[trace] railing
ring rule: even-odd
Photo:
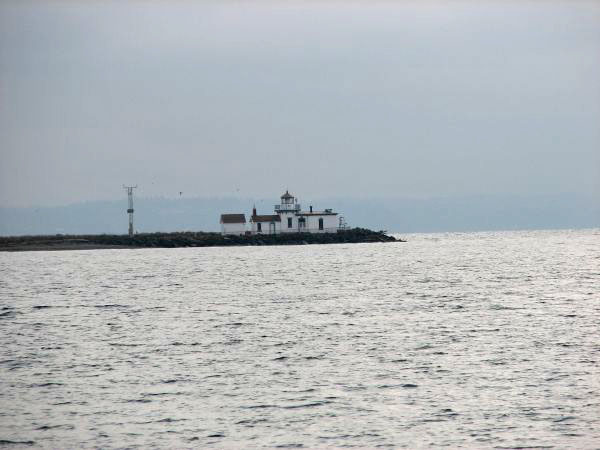
[[[335,233],[340,229],[337,227],[332,227],[320,229],[317,227],[318,228],[296,227],[298,228],[290,229],[283,229],[284,234],[285,233]]]
[[[301,209],[301,205],[299,204],[282,204],[284,205],[277,204],[279,205],[274,205],[274,209],[276,212],[283,211],[300,211]]]
[[[300,228],[286,229],[288,228],[281,229],[277,229],[274,233],[272,230],[264,229],[261,231],[251,231],[251,234],[255,235],[256,234],[268,235],[269,234],[277,234],[300,233],[337,233],[339,229],[338,227],[331,227],[329,228],[320,229],[316,228]]]

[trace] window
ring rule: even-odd
[[[261,223],[257,223],[257,231],[260,232],[262,231],[262,228],[261,224],[262,225]]]
[[[292,228],[292,218],[288,218],[287,220],[288,224],[288,228]]]
[[[305,219],[306,218],[302,217],[298,219],[298,224],[299,228],[305,228],[306,222],[305,224]]]
[[[319,218],[319,230],[323,230],[324,229],[323,224],[323,218]]]

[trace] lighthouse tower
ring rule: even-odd
[[[281,202],[279,205],[275,205],[275,212],[281,216],[281,232],[298,232],[298,219],[297,214],[300,213],[301,205],[297,203],[297,199],[287,191],[280,197]]]

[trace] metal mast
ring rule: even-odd
[[[137,188],[137,185],[133,186],[127,186],[123,185],[123,188],[126,189],[128,196],[128,207],[127,211],[129,218],[129,226],[128,231],[129,237],[133,237],[134,232],[133,223],[133,215],[134,211],[133,206],[133,189]]]

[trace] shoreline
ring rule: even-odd
[[[376,231],[360,228],[355,228],[334,233],[321,233],[317,234],[303,233],[284,233],[273,235],[224,235],[214,232],[141,233],[130,237],[126,235],[69,235],[0,237],[0,252],[48,251],[119,249],[164,248],[250,246],[296,245],[392,242],[406,242],[388,235],[383,231]]]

